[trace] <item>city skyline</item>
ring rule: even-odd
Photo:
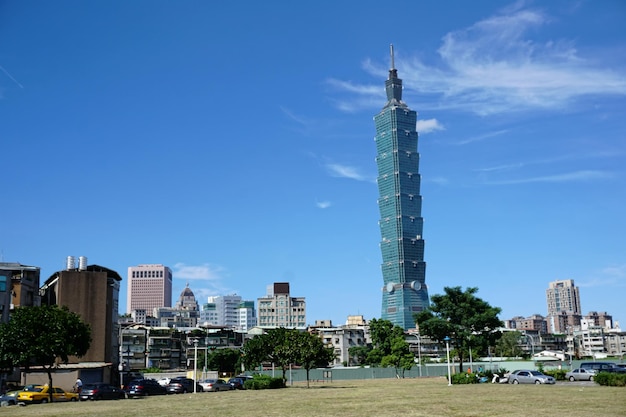
[[[197,298],[234,293],[255,301],[270,282],[289,282],[293,293],[307,298],[307,319],[329,319],[342,324],[350,314],[378,319],[381,312],[381,265],[376,156],[372,118],[385,102],[384,80],[389,68],[389,45],[393,43],[405,101],[417,111],[427,279],[429,295],[442,294],[444,287],[479,287],[478,296],[502,310],[501,318],[546,314],[545,287],[551,281],[573,279],[580,290],[582,312],[607,311],[619,322],[626,320],[622,294],[626,288],[625,146],[626,70],[626,7],[622,2],[556,1],[550,3],[482,1],[457,7],[402,1],[396,5],[403,13],[393,25],[384,24],[379,3],[371,1],[299,4],[289,8],[249,2],[239,4],[147,1],[96,3],[63,0],[54,3],[3,1],[0,54],[0,147],[4,160],[5,199],[0,207],[0,260],[41,267],[41,282],[64,267],[66,256],[82,256],[121,275],[120,308],[126,305],[127,267],[142,264],[163,264],[172,268],[173,294],[180,294],[188,282]]]

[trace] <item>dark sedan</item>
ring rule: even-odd
[[[169,383],[166,387],[168,394],[174,394],[183,393],[194,392],[194,380],[189,378],[184,378],[180,377],[178,378],[172,378]],[[195,392],[204,392],[203,388],[200,384],[196,383]]]
[[[166,388],[160,385],[156,380],[150,379],[137,379],[130,382],[125,389],[127,396],[130,398],[142,397],[154,395],[163,395],[167,394]]]
[[[84,384],[79,395],[79,400],[83,401],[88,400],[113,400],[122,399],[126,397],[126,393],[121,389],[106,383],[88,383]]]

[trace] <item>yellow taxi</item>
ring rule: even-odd
[[[48,403],[50,400],[50,391],[52,391],[53,402],[78,401],[78,394],[64,391],[64,390],[58,387],[53,387],[51,388],[47,385],[27,385],[17,396],[17,402],[26,404],[43,403]]]

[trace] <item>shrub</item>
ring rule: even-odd
[[[473,373],[467,373],[463,372],[463,373],[454,374],[451,376],[451,380],[452,384],[474,384],[479,382],[478,375],[477,375]]]
[[[244,386],[247,389],[255,390],[266,389],[271,389],[284,388],[286,385],[282,378],[274,378],[268,375],[254,375],[253,379],[249,379],[245,381]]]
[[[620,387],[626,386],[626,374],[613,373],[607,372],[600,372],[594,377],[594,381],[599,384],[605,386],[622,386]]]
[[[556,381],[564,381],[565,379],[565,375],[568,371],[561,369],[553,369],[551,370],[547,370],[543,372],[546,375],[554,377]]]

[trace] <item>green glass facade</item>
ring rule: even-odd
[[[429,299],[425,280],[424,241],[422,236],[423,220],[421,214],[422,198],[420,194],[419,156],[417,151],[418,135],[416,129],[417,113],[409,108],[402,100],[402,80],[397,77],[397,71],[393,66],[393,53],[392,56],[392,68],[386,81],[387,103],[375,117],[378,177],[380,221],[383,285],[382,292],[382,318],[402,327],[406,330],[415,327],[413,315],[428,307]]]

